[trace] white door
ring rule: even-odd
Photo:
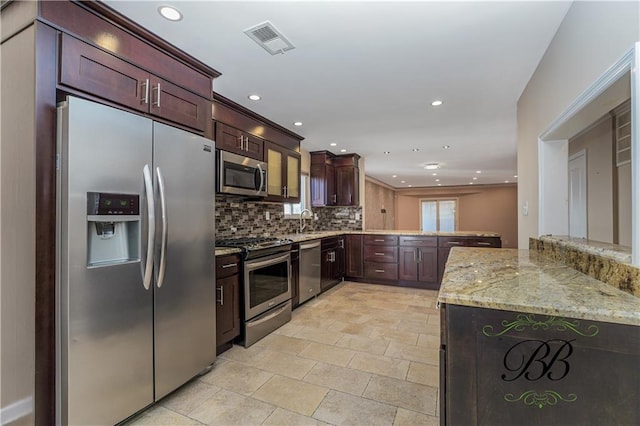
[[[572,237],[587,238],[587,175],[586,150],[582,150],[569,158],[569,235]]]

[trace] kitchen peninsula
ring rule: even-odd
[[[441,313],[441,424],[639,424],[640,370],[640,299],[533,251],[509,249],[452,249],[438,297]]]

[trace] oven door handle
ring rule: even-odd
[[[287,253],[281,256],[262,261],[257,262],[253,263],[244,263],[248,270],[252,270],[279,263],[283,261],[288,261],[290,258],[290,253]]]

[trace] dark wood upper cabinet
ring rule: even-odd
[[[124,106],[128,108],[153,115],[200,131],[204,131],[211,116],[210,101],[129,63],[97,47],[90,45],[71,36],[63,33],[61,39],[60,73],[59,80],[60,85],[75,89]]]
[[[216,148],[231,152],[258,160],[263,162],[264,156],[264,140],[261,139],[233,127],[227,125],[223,123],[216,122]]]
[[[264,158],[268,165],[267,182],[267,196],[265,201],[269,201],[289,203],[298,203],[300,200],[300,172],[301,156],[299,153],[280,146],[269,141],[265,141],[264,146],[265,153]]]
[[[356,154],[335,155],[328,151],[317,151],[311,153],[311,166],[310,170],[311,184],[311,194],[312,206],[355,206],[359,205],[359,174],[358,161],[360,156]]]

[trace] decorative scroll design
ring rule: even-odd
[[[541,330],[546,331],[553,327],[558,331],[572,331],[581,336],[588,337],[595,337],[599,332],[599,328],[595,325],[590,325],[583,331],[579,330],[580,320],[569,320],[561,317],[551,316],[547,316],[547,320],[536,320],[534,314],[518,314],[515,321],[502,320],[501,324],[504,329],[498,332],[494,332],[494,327],[491,325],[486,325],[482,328],[482,332],[485,336],[492,337],[501,336],[512,330],[517,331],[524,331],[527,326],[534,330]]]
[[[565,397],[555,391],[550,390],[546,390],[540,393],[532,390],[528,390],[517,397],[510,393],[504,395],[504,400],[508,402],[522,402],[528,406],[536,406],[540,409],[547,405],[552,406],[557,405],[559,401],[566,402],[574,402],[578,399],[576,394],[570,393]]]

